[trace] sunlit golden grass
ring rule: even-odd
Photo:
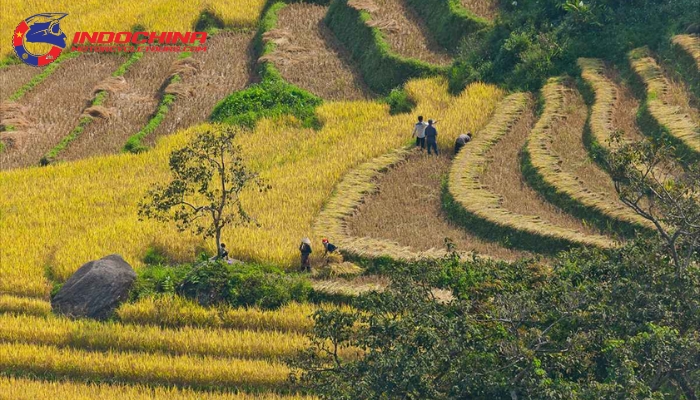
[[[154,326],[144,326],[114,323],[105,323],[88,320],[72,320],[60,317],[51,317],[45,318],[22,315],[0,314],[0,342],[10,342],[73,348],[94,351],[107,351],[115,348],[120,351],[158,353],[177,355],[191,355],[253,359],[279,359],[293,355],[308,344],[307,338],[299,334],[270,331],[257,331],[183,327],[179,329],[164,329]]]
[[[156,245],[175,261],[190,261],[203,246],[211,250],[212,244],[187,233],[179,233],[172,224],[137,220],[137,205],[152,185],[169,180],[168,159],[170,151],[183,145],[205,125],[164,138],[153,151],[138,155],[124,154],[95,158],[41,168],[7,171],[0,174],[0,209],[0,230],[5,233],[0,251],[0,292],[42,297],[48,293],[49,286],[44,276],[47,268],[58,280],[65,280],[85,262],[118,252],[137,269],[142,265],[141,259],[149,247]],[[406,114],[390,116],[388,105],[376,102],[338,102],[321,105],[316,112],[324,125],[319,131],[303,128],[292,118],[261,120],[253,132],[239,135],[237,140],[251,166],[273,187],[264,194],[245,193],[241,201],[260,226],[231,227],[224,230],[223,237],[233,257],[274,263],[290,267],[298,265],[298,242],[302,237],[311,235],[311,225],[337,183],[347,171],[364,162],[406,144],[410,139],[414,116]],[[409,82],[406,90],[417,102],[416,112],[440,120],[439,144],[443,149],[451,147],[454,138],[466,128],[474,129],[486,122],[502,93],[492,85],[473,84],[457,97],[448,95],[446,80],[434,78]],[[320,249],[320,237],[314,237],[314,243]]]
[[[124,56],[96,54],[84,54],[64,62],[61,66],[43,82],[24,95],[17,103],[27,108],[26,116],[29,120],[29,127],[22,131],[28,133],[20,147],[0,153],[0,169],[36,166],[44,155],[64,138],[78,123],[79,117],[93,97],[93,88],[100,82],[111,75],[124,60]]]
[[[129,0],[112,0],[98,2],[94,0],[80,2],[67,0],[52,1],[48,10],[44,2],[30,2],[19,0],[4,0],[0,6],[0,37],[8,39],[0,41],[0,58],[13,52],[10,39],[15,28],[22,20],[39,12],[61,12],[69,14],[61,22],[61,28],[66,35],[68,44],[72,43],[74,33],[78,31],[128,31],[137,25],[143,26],[146,31],[180,31],[184,32],[193,30],[201,12],[206,9],[218,17],[228,26],[242,28],[254,28],[266,2],[262,0],[226,0],[213,2],[200,0],[190,1],[159,0],[144,2]]]
[[[442,210],[442,181],[447,175],[452,163],[452,152],[444,152],[438,157],[415,150],[404,161],[380,174],[372,180],[375,187],[370,194],[365,195],[355,212],[347,220],[351,236],[361,238],[373,238],[377,240],[389,240],[411,248],[416,252],[424,251],[447,250],[445,239],[449,238],[456,250],[468,257],[472,253],[503,260],[513,260],[526,257],[531,254],[506,248],[498,243],[486,241],[468,232],[468,227],[454,226]],[[345,199],[349,196],[340,190],[336,193],[337,197]]]
[[[526,147],[531,163],[539,177],[550,186],[583,206],[597,211],[613,220],[623,221],[641,226],[650,226],[648,222],[624,206],[619,200],[611,179],[589,156],[582,137],[587,115],[587,107],[578,92],[568,86],[563,78],[551,78],[542,90],[546,108],[532,131]]]
[[[691,96],[683,84],[670,78],[656,61],[647,48],[639,48],[629,52],[629,59],[634,70],[646,85],[647,103],[650,113],[659,123],[667,129],[672,136],[681,141],[695,152],[700,152],[700,111],[691,106],[690,101]]]
[[[313,326],[312,315],[320,306],[308,304],[291,303],[273,311],[268,311],[252,308],[239,308],[219,307],[205,308],[194,302],[178,297],[162,297],[160,298],[144,298],[135,303],[125,303],[117,309],[117,317],[124,323],[173,327],[183,327],[187,326],[207,328],[240,329],[259,331],[272,331],[296,333],[308,333]],[[322,307],[336,307],[331,305]]]
[[[547,238],[562,239],[575,243],[583,243],[609,248],[613,242],[609,239],[599,235],[593,230],[545,201],[523,181],[520,170],[519,154],[533,125],[532,99],[526,94],[516,93],[506,98],[498,108],[490,123],[482,130],[475,132],[472,142],[468,143],[455,158],[450,171],[449,186],[450,192],[455,199],[466,211],[498,226]]]
[[[32,315],[43,316],[49,315],[51,312],[51,304],[47,301],[38,298],[20,297],[0,294],[0,313],[12,313]]]
[[[410,9],[403,0],[372,0],[376,6],[376,11],[371,12],[371,18],[368,24],[376,27],[380,30],[393,51],[403,57],[416,59],[438,65],[448,65],[451,61],[451,57],[433,38],[422,20],[414,10]]]
[[[300,395],[283,395],[272,393],[249,394],[243,393],[215,393],[203,391],[194,391],[187,389],[170,388],[133,385],[85,384],[87,383],[60,381],[39,381],[23,378],[1,377],[0,382],[0,400],[36,400],[41,399],[68,400],[112,400],[116,399],[123,400],[311,400],[315,397]]]
[[[264,39],[276,43],[276,48],[273,53],[264,57],[265,60],[273,62],[282,75],[286,80],[327,100],[352,100],[367,99],[372,96],[352,62],[347,50],[340,44],[323,21],[328,7],[313,4],[295,3],[280,9],[277,28],[266,35]]]
[[[477,16],[490,20],[495,19],[498,13],[498,4],[499,0],[461,0],[461,4],[468,10]]]
[[[174,356],[155,354],[107,352],[91,352],[66,348],[12,343],[0,343],[0,369],[26,374],[44,375],[75,380],[105,382],[114,381],[129,383],[200,388],[217,387],[244,390],[283,390],[287,388],[289,370],[283,363],[270,361],[237,359],[220,359],[208,357]]]
[[[700,72],[700,36],[696,35],[682,34],[684,35],[678,35],[673,37],[672,40],[673,43],[681,47],[695,60],[698,69]]]

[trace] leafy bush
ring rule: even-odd
[[[626,53],[634,48],[647,45],[656,51],[668,48],[670,37],[685,30],[700,18],[700,9],[697,5],[697,0],[641,0],[633,2],[623,2],[615,0],[546,0],[538,1],[500,2],[500,16],[491,28],[467,38],[452,74],[452,87],[459,87],[476,80],[502,84],[512,89],[533,90],[540,88],[548,76],[575,73],[575,60],[580,57],[601,58],[622,64],[626,63]]]
[[[265,80],[261,83],[253,85],[246,89],[232,94],[217,104],[212,113],[210,119],[216,122],[253,127],[260,118],[290,114],[295,116],[303,122],[305,126],[316,126],[315,108],[322,103],[321,99],[306,91],[280,80]]]
[[[392,90],[388,96],[383,100],[390,105],[390,114],[393,115],[404,113],[409,113],[414,109],[416,105],[414,101],[409,97],[405,90],[397,88]]]
[[[205,261],[194,265],[188,264],[176,266],[153,265],[139,270],[135,287],[132,293],[132,300],[159,294],[178,294],[195,300],[202,305],[210,305],[224,303],[235,307],[244,306],[255,306],[265,309],[276,309],[292,301],[303,302],[308,301],[312,287],[304,277],[288,274],[275,267],[253,264],[237,264],[231,265],[223,262]]]

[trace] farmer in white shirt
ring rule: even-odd
[[[425,149],[425,130],[428,125],[426,122],[423,122],[423,116],[418,116],[418,123],[415,124],[412,136],[416,138],[416,146],[421,148],[421,150]]]

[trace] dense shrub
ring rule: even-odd
[[[210,117],[212,121],[251,127],[261,118],[290,114],[295,116],[307,126],[313,126],[317,124],[315,116],[315,108],[322,103],[321,99],[304,90],[280,80],[266,80],[261,83],[253,85],[244,90],[233,93],[216,105]]]
[[[554,260],[551,268],[527,261],[510,265],[484,260],[462,262],[455,258],[404,266],[393,271],[394,284],[386,292],[365,294],[353,303],[354,310],[318,310],[314,317],[313,346],[293,364],[303,371],[300,382],[323,398],[345,399],[365,398],[516,399],[526,398],[579,399],[695,398],[700,388],[700,337],[697,332],[700,325],[700,271],[695,264],[679,277],[675,267],[657,241],[641,239],[618,250],[574,250]],[[452,287],[456,300],[448,303],[436,302],[430,287],[442,285]],[[334,357],[338,348],[357,346],[364,349],[363,357],[352,360]]]
[[[292,301],[303,302],[308,301],[311,291],[310,283],[303,277],[292,274],[285,274],[282,270],[275,267],[253,264],[231,264],[207,260],[193,264],[187,264],[175,266],[155,265],[141,269],[138,273],[138,278],[131,298],[136,299],[157,294],[176,294],[195,300],[202,305],[227,304],[235,307],[242,306],[255,306],[265,309],[273,309],[278,308]]]
[[[669,40],[672,35],[683,31],[700,19],[700,9],[696,0],[640,0],[632,2],[623,2],[615,0],[546,0],[530,1],[500,2],[500,16],[490,30],[468,38],[452,72],[453,87],[460,87],[469,82],[479,80],[502,84],[514,89],[527,90],[537,90],[549,76],[575,72],[575,60],[579,57],[597,57],[622,64],[626,64],[626,53],[637,47],[648,45],[656,51],[669,46]]]

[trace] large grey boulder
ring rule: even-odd
[[[115,254],[86,263],[69,278],[52,300],[52,307],[55,312],[72,317],[87,317],[97,319],[105,319],[109,317],[120,303],[127,299],[128,293],[135,281],[136,274],[132,267],[119,255]]]

